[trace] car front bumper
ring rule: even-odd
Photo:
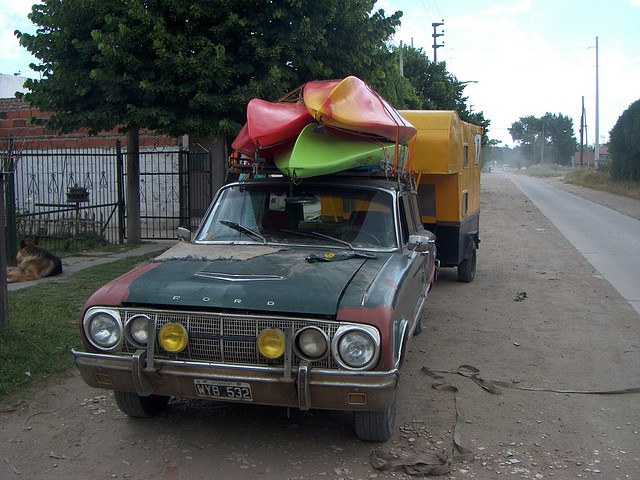
[[[156,395],[197,398],[203,398],[203,390],[197,386],[205,383],[231,385],[247,385],[251,393],[251,399],[231,398],[211,398],[215,400],[242,402],[298,408],[302,410],[315,409],[377,411],[384,411],[393,404],[400,374],[397,369],[382,372],[372,371],[355,372],[351,371],[315,369],[305,361],[289,372],[281,367],[264,367],[155,359],[148,363],[145,350],[140,350],[131,355],[100,354],[72,350],[76,364],[85,382],[91,387],[134,392],[141,396]]]

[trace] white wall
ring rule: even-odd
[[[23,83],[27,80],[25,77],[10,75],[0,74],[0,98],[15,98],[15,91],[25,92],[28,90],[23,87]]]

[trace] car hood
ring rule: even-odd
[[[202,309],[285,312],[295,314],[335,315],[342,295],[366,261],[382,261],[371,254],[343,251],[330,251],[326,249],[300,248],[287,249],[267,246],[243,245],[194,245],[185,243],[179,244],[152,261],[153,265],[142,267],[140,275],[126,276],[121,280],[129,283],[126,289],[115,289],[127,292],[125,303],[133,305],[149,305],[183,307]]]

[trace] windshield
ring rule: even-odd
[[[316,185],[266,184],[234,185],[223,190],[220,197],[203,222],[195,241],[207,243],[220,242],[233,242],[298,245],[321,245],[336,248],[369,249],[388,249],[396,247],[392,194],[383,191],[365,188]]]

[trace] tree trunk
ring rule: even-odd
[[[133,128],[127,132],[127,147],[126,162],[127,166],[126,187],[126,219],[127,243],[141,243],[140,202],[140,166],[139,143],[139,128]]]

